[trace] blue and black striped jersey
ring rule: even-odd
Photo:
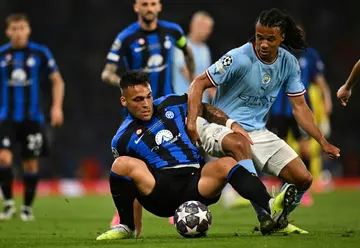
[[[148,31],[142,30],[138,21],[130,25],[118,34],[112,45],[111,49],[107,56],[107,63],[112,63],[120,65],[122,62],[126,70],[142,70],[148,72],[150,77],[150,82],[154,98],[155,98],[174,93],[172,82],[172,68],[171,68],[173,56],[172,49],[176,46],[183,50],[186,46],[186,40],[183,31],[179,25],[171,22],[159,20],[158,23],[158,27],[152,31]]]
[[[0,120],[12,120],[20,122],[26,119],[28,120],[44,122],[44,117],[41,108],[40,85],[41,82],[45,77],[58,70],[54,59],[49,49],[42,45],[33,42],[29,42],[26,48],[20,49],[13,49],[10,42],[0,47],[0,78],[1,82],[0,91],[1,98],[0,105]]]
[[[128,115],[118,130],[112,141],[111,147],[114,157],[123,156],[129,156],[137,158],[143,161],[148,165],[154,168],[170,167],[178,165],[200,163],[200,158],[199,151],[191,142],[187,134],[185,124],[185,119],[187,115],[187,95],[170,95],[154,100],[154,114],[151,120],[146,122],[142,122]]]
[[[301,71],[301,80],[305,88],[308,90],[310,84],[315,82],[315,79],[318,74],[324,74],[324,64],[321,59],[317,51],[313,48],[308,48],[307,50],[300,53],[296,54],[298,59]],[[292,115],[292,108],[289,100],[286,94],[284,89],[281,89],[278,96],[271,109],[271,115],[281,115],[291,117]],[[310,108],[311,108],[311,103],[309,99],[308,95],[306,93],[305,98]]]

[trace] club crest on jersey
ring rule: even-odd
[[[140,128],[136,130],[136,134],[139,135],[142,133],[142,129]]]
[[[160,130],[155,136],[155,141],[157,145],[161,145],[161,144],[169,141],[173,139],[173,135],[170,130],[162,129],[164,130]]]
[[[263,78],[262,83],[266,85],[267,84],[271,81],[271,78],[269,74],[265,74]]]
[[[168,119],[173,119],[174,117],[175,116],[173,111],[168,110],[168,111],[165,112],[165,117]]]
[[[228,67],[232,64],[233,60],[232,56],[228,55],[227,55],[223,57],[221,62],[223,66]]]
[[[138,41],[138,42],[140,45],[144,45],[145,44],[145,40],[143,38],[139,38]]]

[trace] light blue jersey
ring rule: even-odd
[[[186,66],[183,53],[180,49],[176,48],[172,51],[174,51],[173,70],[173,87],[175,94],[182,95],[188,92],[189,87],[191,82],[186,79],[181,71],[181,68]],[[212,62],[211,60],[211,56],[209,48],[205,43],[200,44],[196,44],[192,42],[189,38],[187,38],[188,44],[191,48],[194,56],[195,68],[195,77],[201,74],[210,66]],[[209,102],[210,96],[204,91],[203,98],[203,102]]]
[[[300,70],[296,57],[284,49],[280,47],[278,53],[278,57],[272,64],[266,64],[259,59],[251,42],[230,51],[222,57],[205,72],[210,80],[217,88],[216,94],[212,104],[224,111],[229,117],[242,125],[246,131],[260,130],[265,128],[267,115],[281,88],[284,84],[287,96],[298,96],[304,94],[306,91],[301,79]]]

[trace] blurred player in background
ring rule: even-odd
[[[49,49],[45,46],[29,41],[31,31],[29,19],[25,14],[12,14],[6,18],[6,34],[10,42],[0,47],[0,64],[1,86],[0,119],[0,182],[5,202],[3,211],[0,215],[0,220],[7,220],[13,218],[16,211],[13,198],[12,189],[13,174],[12,173],[13,154],[16,143],[20,144],[24,173],[24,200],[20,216],[23,221],[30,221],[35,219],[31,207],[35,196],[38,179],[39,162],[38,157],[46,154],[46,140],[44,134],[44,116],[42,110],[40,95],[41,82],[49,78],[53,85],[52,90],[53,98],[50,117],[52,126],[61,126],[63,123],[63,110],[64,82],[59,72],[54,59]]]
[[[195,76],[198,76],[210,66],[212,62],[211,59],[211,53],[209,48],[206,42],[209,37],[213,31],[214,21],[210,14],[204,11],[199,11],[194,13],[191,19],[190,28],[189,33],[187,37],[188,45],[190,46],[193,53],[195,64]],[[175,94],[181,95],[187,93],[192,79],[186,66],[184,58],[183,53],[179,48],[174,49],[174,53],[173,68],[173,86]],[[203,102],[207,102],[210,103],[215,93],[216,89],[215,87],[209,89],[204,93],[203,98]]]
[[[346,106],[351,95],[351,93],[352,89],[357,82],[360,81],[360,59],[353,67],[351,72],[345,84],[339,88],[338,92],[337,93],[337,97],[342,105],[345,106]]]
[[[254,162],[257,169],[275,176],[279,177],[288,183],[294,183],[298,190],[296,202],[292,207],[291,212],[298,206],[303,195],[312,184],[312,176],[294,150],[276,135],[265,128],[266,122],[266,117],[282,86],[286,87],[286,92],[289,97],[294,116],[303,129],[320,143],[322,148],[329,158],[338,158],[341,150],[327,142],[320,130],[315,123],[313,115],[306,103],[304,96],[306,90],[301,81],[299,64],[295,56],[280,46],[281,44],[291,49],[304,49],[308,47],[302,31],[297,27],[293,18],[277,9],[271,9],[262,12],[256,20],[254,37],[249,42],[238,48],[231,50],[193,81],[189,89],[187,126],[188,134],[194,144],[200,142],[206,151],[212,151],[211,143],[216,144],[216,137],[220,131],[225,133],[226,129],[215,129],[204,132],[199,131],[196,122],[201,104],[202,95],[205,90],[216,85],[217,89],[213,104],[222,110],[230,117],[242,125],[254,143],[251,147]],[[284,232],[293,232],[308,233],[283,221]],[[270,217],[254,204],[260,224]],[[208,125],[202,125],[200,129],[206,129]]]
[[[322,165],[321,146],[300,127],[293,116],[292,107],[288,97],[286,96],[285,89],[282,88],[270,111],[267,127],[281,138],[287,141],[298,153],[305,165],[312,173],[314,181],[314,186],[320,189],[320,180]],[[325,137],[328,137],[330,133],[329,117],[332,110],[332,104],[331,93],[324,75],[324,64],[321,59],[318,52],[313,47],[309,47],[304,51],[295,53],[298,59],[301,71],[301,80],[308,93],[304,95],[306,101],[313,112],[315,121],[319,126]],[[304,195],[301,203],[305,206],[310,206],[314,203],[309,190]]]
[[[192,79],[194,75],[194,61],[193,56],[182,29],[178,24],[162,20],[158,20],[158,14],[162,11],[162,6],[159,0],[136,0],[134,6],[134,10],[138,17],[138,21],[130,25],[118,34],[107,56],[107,62],[102,73],[102,78],[104,82],[118,86],[120,81],[120,76],[116,73],[121,63],[126,70],[141,70],[149,73],[151,81],[151,87],[155,98],[165,95],[174,93],[172,82],[172,68],[173,54],[172,50],[176,46],[183,52],[189,76]]]
[[[158,20],[158,16],[162,9],[161,0],[136,0],[133,8],[138,17],[138,21],[130,25],[118,34],[107,56],[107,62],[101,76],[103,81],[112,85],[119,86],[120,80],[120,76],[116,73],[120,66],[126,70],[140,70],[149,73],[152,91],[155,98],[174,93],[172,81],[173,50],[175,46],[180,49],[183,54],[190,80],[194,77],[194,70],[195,68],[193,55],[191,49],[188,45],[182,29],[178,24],[162,20]],[[116,214],[111,222],[111,225],[119,223],[119,216]]]

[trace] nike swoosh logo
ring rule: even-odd
[[[140,52],[145,49],[147,48],[144,46],[140,47],[133,48],[135,49],[133,50],[137,53]]]
[[[138,139],[134,141],[136,145],[137,144],[138,144],[142,138],[144,134],[142,134]]]

